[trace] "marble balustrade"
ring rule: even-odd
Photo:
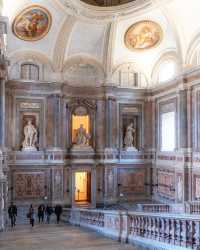
[[[192,202],[187,202],[185,205],[185,209],[186,213],[195,214],[200,214],[200,202],[198,201],[194,201]]]
[[[162,213],[167,213],[171,211],[171,209],[169,205],[165,204],[138,204],[137,207],[138,205],[138,210],[141,211],[146,212],[150,212],[157,213],[155,212]]]
[[[122,242],[134,243],[135,241],[145,242],[150,239],[151,244],[165,244],[170,249],[171,244],[181,249],[181,247],[198,250],[200,245],[200,217],[193,215],[181,215],[165,213],[156,214],[158,213],[136,212],[115,211],[105,210],[100,210],[80,209],[76,209],[65,209],[64,216],[66,216],[65,220],[75,225],[89,228],[99,232],[107,236],[117,239]]]

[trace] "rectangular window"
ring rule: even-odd
[[[172,112],[163,113],[161,116],[161,151],[173,151],[175,150],[176,132],[175,112],[174,111]]]
[[[21,65],[21,79],[30,80],[39,80],[39,66],[33,64],[25,63]]]

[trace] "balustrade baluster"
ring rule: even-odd
[[[153,218],[153,239],[156,239],[156,218]]]
[[[200,245],[200,221],[195,221],[195,236],[196,246],[199,247]]]
[[[167,217],[165,224],[166,222],[166,227],[164,237],[164,241],[167,243],[171,242],[170,241],[170,221]]]
[[[182,246],[185,247],[186,247],[187,243],[187,221],[183,220],[185,221],[182,221],[182,226],[181,231],[182,229],[181,233],[182,237]]]

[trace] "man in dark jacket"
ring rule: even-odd
[[[55,206],[55,212],[57,219],[57,223],[58,225],[60,221],[60,217],[62,213],[62,206],[58,204]]]
[[[51,206],[47,205],[45,211],[46,216],[47,220],[48,225],[50,222],[51,215],[53,212],[53,210]]]
[[[41,205],[39,205],[38,210],[38,214],[39,224],[42,220],[43,223],[44,221],[45,207],[42,203]]]
[[[14,227],[16,224],[17,210],[16,204],[15,206],[12,202],[8,209],[8,214],[11,221],[11,227]]]

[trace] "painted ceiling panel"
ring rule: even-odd
[[[56,61],[58,71],[64,67],[64,62],[76,55],[86,56],[96,59],[102,63],[102,68],[113,69],[118,65],[122,63],[132,62],[137,64],[145,73],[150,80],[154,67],[161,56],[168,51],[172,51],[184,60],[187,56],[188,47],[195,36],[199,33],[200,27],[200,17],[199,13],[200,7],[200,0],[194,0],[187,1],[179,0],[153,0],[151,7],[140,8],[129,13],[125,7],[130,4],[111,8],[101,8],[94,6],[88,6],[80,1],[68,0],[4,0],[3,15],[9,16],[8,41],[8,55],[11,56],[20,51],[26,53],[29,51],[42,54],[47,58],[51,58],[52,64]],[[39,5],[48,9],[52,16],[52,25],[48,34],[40,40],[31,42],[19,39],[12,33],[12,23],[14,19],[22,10],[31,5]],[[158,46],[149,49],[138,51],[131,50],[126,47],[124,41],[124,36],[128,28],[135,23],[144,20],[151,20],[158,24],[163,29],[163,37]],[[108,27],[113,27],[111,23],[116,24],[115,29],[109,35]],[[74,20],[65,23],[69,16]],[[93,9],[95,14],[91,16]],[[69,24],[71,28],[66,28]],[[63,36],[61,31],[65,31]]]
[[[102,60],[104,47],[104,42],[106,27],[108,27],[104,24],[94,24],[78,21],[77,21],[74,27],[72,32],[68,51],[66,57],[68,56],[72,56],[76,54],[82,54],[82,53],[91,55],[91,56],[96,58],[100,60]]]
[[[58,33],[62,23],[66,17],[66,13],[63,11],[56,5],[50,0],[46,0],[30,1],[26,0],[16,1],[11,0],[7,0],[4,9],[4,13],[8,15],[9,19],[8,40],[8,50],[9,54],[11,54],[15,53],[15,51],[23,50],[24,49],[34,51],[34,50],[39,51],[47,55],[50,59],[53,55],[54,47]],[[12,29],[12,24],[15,17],[24,9],[32,5],[38,5],[43,7],[47,9],[50,13],[52,17],[52,25],[50,29],[48,34],[42,39],[41,40],[32,42],[28,41],[24,41],[18,38],[13,34]],[[11,11],[9,11],[9,10],[12,5]]]
[[[115,42],[114,49],[114,63],[116,66],[120,62],[125,61],[136,62],[141,68],[145,68],[146,75],[151,75],[152,67],[155,62],[164,51],[168,49],[176,49],[176,42],[171,28],[168,24],[166,19],[160,10],[155,10],[150,13],[143,15],[138,18],[132,18],[122,21],[118,23]],[[125,46],[124,37],[128,28],[133,24],[145,20],[151,20],[160,25],[163,32],[163,37],[159,45],[155,47],[148,49],[140,51],[135,50],[130,50]]]

